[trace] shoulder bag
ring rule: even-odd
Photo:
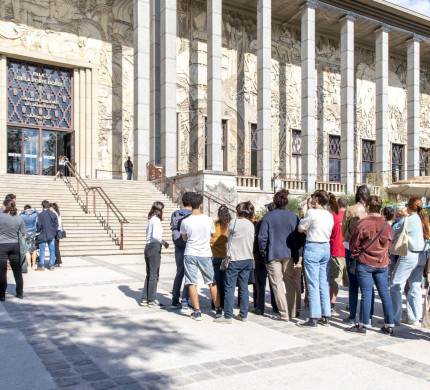
[[[220,271],[224,271],[229,267],[231,260],[231,244],[233,240],[233,235],[234,233],[237,220],[236,218],[235,221],[231,235],[231,240],[229,240],[227,247],[227,255],[222,261],[220,265]]]
[[[27,242],[26,237],[19,230],[18,234],[18,238],[20,249],[20,260],[22,271],[22,273],[27,273],[27,268],[26,255],[29,250],[29,246]]]
[[[396,238],[392,240],[389,251],[392,254],[402,256],[407,256],[408,248],[409,241],[408,240],[407,226],[408,222],[408,218],[406,217],[403,225],[403,229],[401,233]]]
[[[350,273],[355,275],[356,274],[356,270],[357,262],[361,256],[363,254],[370,248],[380,235],[381,235],[387,224],[387,222],[386,220],[383,227],[381,230],[376,236],[370,243],[357,257],[351,258],[350,257],[348,269]]]

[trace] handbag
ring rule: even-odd
[[[227,248],[227,255],[222,261],[220,265],[220,271],[224,271],[229,267],[231,260],[231,242],[233,241],[233,237],[231,240],[229,240]],[[235,222],[231,235],[232,237],[234,233],[237,220],[238,219],[235,219]]]
[[[20,249],[20,261],[22,272],[23,273],[27,273],[28,269],[26,259],[26,255],[29,250],[29,246],[26,239],[24,235],[19,230],[18,234],[18,238]]]
[[[402,256],[407,256],[408,248],[408,241],[407,224],[408,218],[405,218],[403,229],[399,236],[392,240],[389,251],[392,254]]]
[[[422,328],[425,328],[430,329],[430,299],[429,295],[430,289],[430,284],[429,287],[428,286],[427,291],[423,306],[423,310],[422,325],[421,323]]]
[[[60,240],[67,237],[66,232],[67,231],[61,230],[57,230],[56,235],[56,239],[59,240]]]
[[[359,259],[364,252],[366,252],[366,250],[370,248],[370,247],[382,233],[385,228],[387,224],[387,222],[386,220],[383,227],[381,230],[366,248],[363,250],[361,252],[357,257],[351,258],[350,258],[349,262],[348,269],[350,273],[355,275],[356,273],[356,268],[358,259]]]

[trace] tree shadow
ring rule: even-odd
[[[27,298],[23,300],[8,299],[3,304],[15,327],[19,329],[41,360],[45,367],[59,387],[78,378],[89,383],[96,380],[111,381],[117,384],[133,384],[135,388],[149,386],[168,388],[177,384],[178,373],[168,368],[181,362],[180,356],[186,351],[192,356],[204,347],[199,342],[176,326],[174,322],[155,316],[156,310],[146,310],[129,312],[119,307],[111,307],[108,303],[89,307],[82,303],[88,299],[82,295],[74,301],[70,302],[70,296],[57,289],[44,292],[32,291],[31,301]],[[127,296],[135,299],[140,292],[131,290],[128,286],[120,286],[120,290]],[[65,365],[56,371],[54,360]]]

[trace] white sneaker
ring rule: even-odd
[[[182,306],[180,310],[180,313],[183,314],[190,314],[194,312],[195,311],[188,306]]]
[[[419,321],[413,321],[405,320],[401,320],[401,323],[406,324],[412,326],[419,326],[421,325]]]

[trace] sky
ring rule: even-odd
[[[412,10],[430,17],[430,0],[387,0],[390,2],[401,6]]]

